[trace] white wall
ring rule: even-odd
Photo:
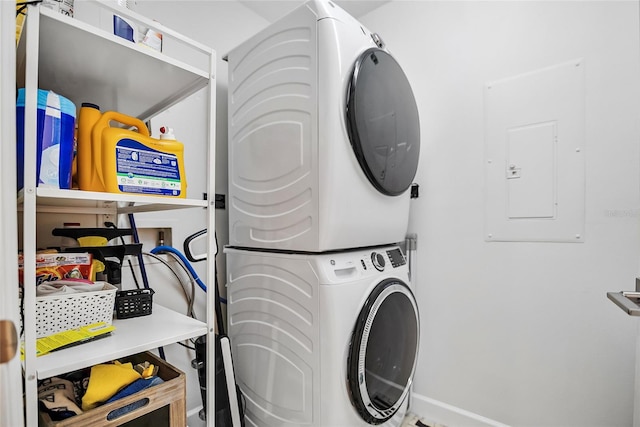
[[[438,412],[439,421],[452,424],[492,424],[491,420],[517,426],[628,426],[632,425],[635,323],[606,298],[606,292],[633,289],[638,267],[639,98],[640,92],[638,2],[446,2],[394,1],[360,19],[367,27],[381,35],[406,72],[414,88],[421,117],[422,145],[418,177],[421,194],[413,203],[409,230],[418,233],[418,293],[422,325],[420,358],[415,385],[414,409]],[[586,82],[586,243],[486,243],[483,234],[484,188],[483,84],[571,60],[584,57]],[[457,408],[479,415],[460,418]]]

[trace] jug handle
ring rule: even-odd
[[[149,130],[143,121],[135,117],[130,116],[114,111],[107,111],[102,115],[101,120],[105,120],[107,125],[111,121],[115,121],[126,125],[135,127],[140,134],[144,136],[150,136]]]
[[[130,126],[135,127],[140,134],[149,138],[150,134],[148,128],[140,119],[114,111],[108,111],[103,113],[92,129],[92,155],[94,159],[94,164],[98,165],[102,165],[102,152],[100,144],[101,138],[102,129],[109,127],[109,123],[112,121],[118,122]],[[106,187],[101,167],[96,167],[96,172],[102,187]]]

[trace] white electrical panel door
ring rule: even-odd
[[[584,62],[576,60],[487,84],[485,88],[485,140],[486,148],[485,171],[485,241],[525,241],[584,242],[584,204],[585,182],[584,152],[585,124]]]
[[[549,122],[508,129],[507,134],[507,160],[508,168],[506,172],[507,194],[507,219],[526,218],[555,218],[556,189],[557,181],[555,172],[556,168],[555,147],[557,127],[555,122]]]

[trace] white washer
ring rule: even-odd
[[[397,243],[404,240],[408,222],[411,183],[417,169],[420,141],[419,117],[414,96],[406,76],[379,38],[342,9],[327,1],[309,1],[228,53],[229,75],[229,202],[230,246],[313,252]]]
[[[236,379],[246,400],[245,419],[247,426],[272,427],[352,427],[376,425],[395,427],[400,425],[405,414],[416,362],[419,343],[419,317],[416,302],[408,283],[408,269],[401,249],[393,245],[372,249],[320,254],[285,254],[227,248],[228,289],[228,332],[231,340]]]

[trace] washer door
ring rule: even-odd
[[[363,419],[370,424],[380,424],[391,418],[403,403],[411,385],[416,363],[419,340],[419,319],[417,306],[414,296],[406,284],[397,279],[386,279],[377,285],[369,297],[360,313],[352,335],[347,363],[348,384],[352,402]]]
[[[418,111],[414,96],[407,78],[399,65],[389,53],[379,48],[372,48],[365,51],[356,62],[347,92],[347,111],[346,115],[347,129],[352,147],[360,165],[368,179],[377,190],[386,195],[395,196],[404,193],[410,186],[415,176],[418,162],[420,145],[420,133]]]

